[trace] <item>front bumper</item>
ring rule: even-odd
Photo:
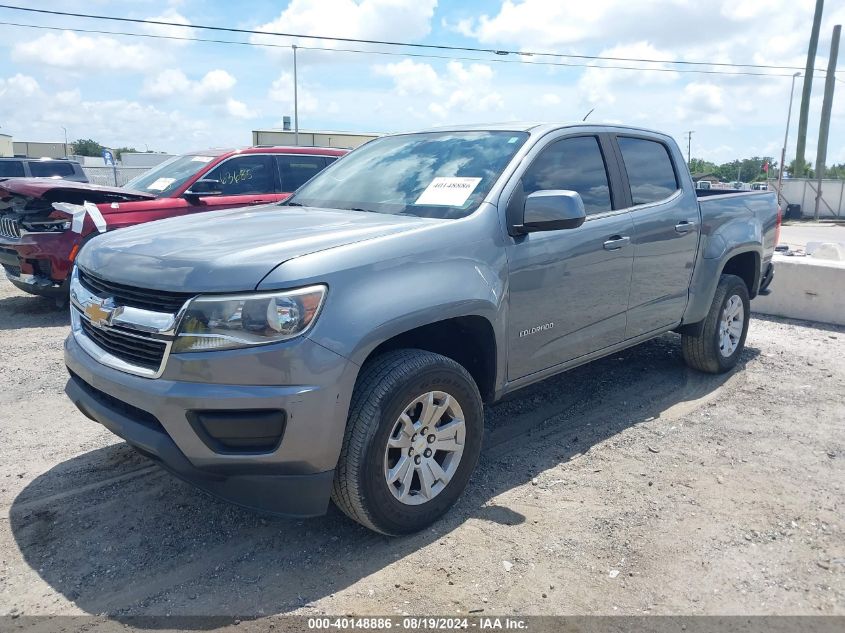
[[[316,516],[324,513],[328,505],[335,466],[338,457],[356,368],[342,357],[306,339],[245,354],[241,351],[171,355],[166,372],[159,380],[140,377],[101,365],[85,352],[71,335],[65,342],[65,360],[71,375],[65,393],[86,416],[100,423],[181,478],[214,495],[233,503],[266,512],[292,516]],[[280,443],[272,451],[259,453],[219,452],[207,443],[190,419],[198,411],[260,412],[270,410],[284,410],[286,422]],[[248,363],[256,370],[263,369],[264,376],[291,377],[292,370],[301,380],[289,385],[239,384],[251,373],[238,370]],[[275,374],[268,353],[277,365],[287,366],[291,371]]]
[[[82,242],[81,235],[69,231],[59,233],[40,233],[30,234],[15,240],[0,236],[0,263],[5,268],[7,278],[17,287],[29,293],[57,298],[67,297],[69,274],[73,264],[71,257],[74,247]]]

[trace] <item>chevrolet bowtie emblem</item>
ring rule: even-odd
[[[84,312],[93,325],[100,326],[109,325],[111,317],[116,312],[111,299],[105,299],[98,303],[91,303],[85,307]]]

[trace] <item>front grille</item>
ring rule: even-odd
[[[116,305],[132,307],[158,312],[175,314],[179,311],[186,301],[192,298],[195,294],[145,289],[141,289],[105,280],[78,269],[79,281],[90,291],[98,295],[112,297]]]
[[[166,343],[148,338],[140,338],[129,335],[116,328],[101,328],[94,326],[85,318],[81,318],[80,323],[84,334],[99,347],[114,356],[128,363],[154,371],[159,371],[166,349]]]
[[[21,230],[17,219],[8,216],[0,217],[0,236],[12,239],[21,239]]]
[[[101,404],[123,415],[144,426],[157,431],[164,432],[164,428],[156,417],[152,414],[144,410],[124,402],[96,388],[86,382],[72,371],[68,369],[71,376],[76,380],[78,385],[89,395]]]

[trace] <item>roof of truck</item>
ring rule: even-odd
[[[568,127],[589,127],[594,128],[609,127],[665,135],[665,133],[651,129],[615,123],[575,121],[563,122],[517,121],[507,122],[471,124],[440,126],[423,131],[522,131],[526,132],[539,131],[548,131]]]

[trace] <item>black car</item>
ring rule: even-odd
[[[0,179],[16,177],[41,177],[61,179],[79,182],[88,183],[89,181],[80,164],[76,161],[61,158],[57,159],[45,158],[38,159],[34,158],[23,158],[19,157],[9,158],[0,157]]]

